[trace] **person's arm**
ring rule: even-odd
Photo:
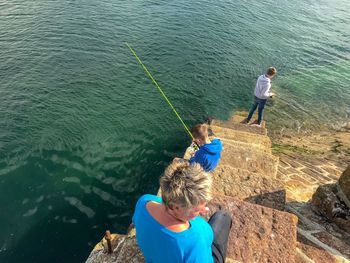
[[[200,151],[199,150],[195,152],[193,156],[189,159],[189,163],[191,164],[197,162],[198,162],[200,154]]]
[[[268,81],[267,86],[266,84],[263,88],[263,92],[262,96],[266,99],[271,97],[275,94],[271,92],[270,93],[271,83],[269,82]]]
[[[186,160],[190,160],[195,154],[197,150],[198,151],[198,149],[196,149],[196,147],[193,141],[190,146],[187,148],[183,158]]]
[[[135,228],[135,224],[132,222],[129,226],[127,230],[127,234],[129,234],[132,229]]]

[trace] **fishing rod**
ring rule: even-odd
[[[194,138],[192,134],[180,116],[172,104],[156,81],[145,66],[137,55],[136,53],[128,43],[125,43],[129,49],[130,49],[133,54],[144,70],[155,85],[158,89],[158,90],[170,106],[173,111],[182,124],[185,129],[190,136],[193,141],[194,141]],[[198,144],[196,142],[195,145],[199,148]]]

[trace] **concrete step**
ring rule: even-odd
[[[336,226],[336,225],[329,220],[325,220],[325,218],[318,209],[313,206],[310,202],[289,202],[286,206],[286,210],[294,214],[299,217],[298,229],[299,253],[304,258],[306,257],[312,260],[312,262],[329,263],[349,263],[350,255],[350,234]],[[298,261],[301,262],[311,262],[309,261]]]
[[[260,152],[252,148],[243,147],[227,145],[223,144],[223,149],[222,156],[220,161],[220,165],[229,165],[233,167],[247,170],[253,173],[259,173],[265,176],[265,177],[276,178],[277,170],[278,166],[279,158],[267,153]]]
[[[272,143],[269,137],[265,135],[253,134],[248,132],[236,130],[230,129],[232,128],[227,128],[214,125],[209,126],[214,134],[212,135],[220,138],[224,138],[237,141],[245,142],[250,144],[259,145],[267,148],[271,148]]]
[[[214,195],[212,200],[208,206],[210,210],[208,217],[218,210],[223,209],[227,211],[231,216],[233,221],[229,237],[227,252],[227,257],[242,262],[282,262],[295,263],[295,257],[297,230],[297,217],[292,214],[253,204],[237,200],[231,197]]]
[[[214,119],[211,123],[211,125],[220,126],[220,127],[229,128],[235,130],[243,131],[255,134],[263,135],[267,135],[267,130],[268,129],[264,128],[265,123],[263,123],[261,127],[254,126],[252,125],[243,124],[240,122],[244,120],[245,119],[243,117],[237,116],[236,117],[227,121],[215,120]]]
[[[275,178],[267,177],[259,173],[254,173],[244,169],[235,168],[229,165],[221,165],[212,172],[213,180],[212,191],[217,194],[229,196],[242,200],[280,210],[284,210],[286,195],[283,181]]]
[[[265,147],[261,145],[253,144],[252,144],[245,142],[237,141],[224,138],[220,138],[223,144],[232,146],[233,147],[237,147],[254,149],[255,151],[263,153],[272,154],[272,152],[271,148]]]

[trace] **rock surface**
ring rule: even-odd
[[[279,154],[280,160],[278,170],[277,177],[285,182],[286,194],[287,201],[290,200],[307,201],[311,199],[318,186],[325,184],[335,183],[339,178],[342,172],[339,164],[332,160],[328,160],[323,158],[312,155],[308,155],[292,152]]]
[[[342,174],[339,179],[339,185],[340,189],[345,196],[341,196],[343,197],[343,201],[347,204],[348,207],[350,207],[350,164],[345,171]]]
[[[232,142],[230,141],[246,143],[253,147],[259,148],[260,150],[271,153],[271,142],[270,138],[264,135],[253,134],[248,132],[233,130],[229,128],[226,128],[214,125],[210,125],[211,129],[213,133],[213,136],[218,137],[226,142]]]
[[[260,174],[249,172],[248,170],[235,168],[228,165],[220,165],[213,173],[213,192],[223,195],[234,197],[238,199],[266,206],[272,208],[283,210],[285,203],[285,192],[284,185],[282,181],[274,178],[270,178]]]
[[[229,120],[225,122],[225,121],[214,120],[212,123],[212,125],[219,126],[224,128],[228,128],[233,129],[239,131],[249,132],[249,133],[261,135],[267,135],[267,131],[265,127],[265,123],[263,123],[262,127],[260,127],[249,125],[243,125],[239,123],[244,120],[244,117],[238,116],[234,116]]]
[[[237,116],[235,116],[226,122],[220,121],[214,121],[210,127],[215,136],[219,136],[223,144],[223,151],[221,160],[219,165],[213,173],[214,182],[213,185],[213,192],[233,197],[242,200],[263,205],[272,208],[283,210],[285,202],[285,194],[284,183],[276,177],[278,165],[278,158],[272,155],[271,150],[271,141],[269,137],[265,135],[267,130],[263,127],[256,127],[239,123],[245,118]]]
[[[326,263],[341,262],[349,262],[350,252],[350,235],[323,215],[334,216],[336,211],[330,208],[318,209],[316,203],[322,199],[332,197],[326,203],[335,206],[335,198],[340,198],[338,188],[342,190],[343,195],[348,197],[349,183],[348,179],[349,169],[344,173],[347,177],[342,179],[341,186],[336,184],[342,172],[350,162],[350,133],[336,133],[316,134],[304,136],[285,136],[281,142],[275,139],[273,147],[274,154],[278,154],[280,162],[271,152],[271,139],[266,136],[267,132],[264,124],[261,128],[239,123],[245,118],[238,116],[234,116],[226,122],[213,120],[211,127],[214,135],[222,140],[224,147],[223,157],[219,166],[213,174],[215,198],[210,205],[211,212],[219,207],[226,207],[233,216],[233,227],[230,235],[229,248],[227,262],[242,263],[269,262]],[[132,262],[138,263],[144,260],[133,235],[116,235],[113,244],[114,252],[110,255],[106,254],[102,246],[98,244],[88,259],[87,263]],[[325,184],[338,186],[337,190],[331,186],[321,188],[320,193],[316,194],[314,204],[309,201],[318,187]],[[283,209],[284,205],[289,214],[274,209]],[[296,217],[289,213],[295,214],[300,220],[296,228]],[[257,203],[265,206],[260,206],[252,203]],[[296,238],[296,229],[299,234]]]
[[[221,208],[227,210],[232,217],[233,223],[230,234],[228,248],[228,255],[229,257],[242,262],[284,262],[293,263],[295,258],[297,217],[288,213],[279,211],[258,205],[236,200],[231,197],[216,195],[210,203],[209,206],[211,214]]]
[[[237,167],[248,170],[255,173],[261,173],[269,177],[274,178],[276,177],[278,164],[278,158],[270,154],[263,153],[250,148],[239,146],[235,146],[223,144],[223,148],[222,155],[220,162],[222,164],[228,164],[233,167]]]
[[[338,263],[337,258],[323,250],[324,249],[320,248],[310,241],[302,236],[299,236],[299,238],[300,242],[298,242],[297,247],[297,252],[296,263],[309,263],[313,262],[322,263]]]
[[[337,184],[330,184],[324,185],[319,187],[313,196],[311,201],[313,205],[317,207],[317,211],[319,211],[332,222],[333,222],[341,228],[346,231],[350,234],[350,210],[342,200],[338,196],[338,189]]]
[[[112,239],[111,241],[113,252],[110,254],[107,253],[107,241],[103,238],[100,243],[97,244],[87,260],[86,263],[123,263],[127,262],[134,263],[141,263],[145,262],[142,254],[137,244],[135,233],[135,230],[128,235],[112,235]]]

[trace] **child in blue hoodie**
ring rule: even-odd
[[[206,172],[210,172],[214,170],[217,166],[219,162],[221,156],[222,148],[222,144],[220,140],[216,139],[210,140],[208,136],[208,124],[199,124],[192,128],[191,132],[194,138],[194,142],[198,144],[200,148],[199,150],[195,152],[194,156],[190,158],[189,163],[199,163]]]

